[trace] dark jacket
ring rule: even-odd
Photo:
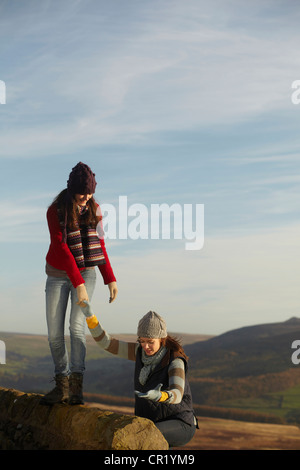
[[[154,402],[154,401],[136,396],[135,403],[135,415],[142,417],[147,418],[155,422],[171,419],[179,419],[191,425],[194,424],[194,415],[191,392],[189,384],[186,376],[185,381],[185,386],[182,401],[178,404],[171,404],[164,402]],[[187,376],[187,363],[185,359],[179,355],[172,353],[168,350],[160,363],[156,367],[149,376],[145,385],[141,385],[139,381],[139,376],[142,366],[143,368],[142,357],[142,349],[140,346],[137,351],[136,357],[135,374],[134,378],[135,384],[135,390],[137,390],[144,393],[156,387],[160,383],[164,384],[161,389],[166,392],[169,387],[168,369],[170,364],[176,357],[180,357],[184,361],[185,367],[185,373]]]

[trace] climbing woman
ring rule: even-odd
[[[71,404],[83,404],[82,388],[86,353],[85,320],[80,307],[83,301],[87,301],[92,298],[96,282],[95,266],[99,267],[104,283],[108,286],[110,294],[110,302],[114,301],[117,295],[117,286],[115,277],[106,251],[102,229],[100,208],[94,199],[96,184],[95,175],[87,164],[80,162],[71,170],[67,184],[67,188],[60,192],[47,210],[47,218],[50,235],[50,245],[46,258],[46,316],[48,331],[48,339],[54,365],[56,386],[40,400],[42,404],[51,405],[58,402],[67,402]],[[71,301],[70,318],[70,361],[65,342],[64,325],[69,296]]]
[[[152,311],[148,312],[139,322],[137,330],[138,341],[133,343],[117,340],[105,332],[92,310],[90,302],[84,302],[85,306],[80,308],[86,317],[88,327],[94,339],[101,348],[120,357],[135,361],[134,385],[135,389],[135,415],[152,420],[164,436],[170,447],[182,446],[188,443],[192,438],[198,425],[193,408],[190,388],[187,376],[187,368],[188,359],[178,341],[167,333],[166,324],[162,317]]]

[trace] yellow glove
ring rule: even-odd
[[[86,321],[89,329],[94,329],[99,323],[97,318],[94,314],[93,316],[86,318]]]
[[[160,400],[159,398],[159,402],[163,402],[167,400],[168,400],[169,396],[167,392],[163,391],[160,393],[162,394]]]

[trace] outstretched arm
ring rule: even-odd
[[[136,360],[136,351],[138,347],[138,343],[133,343],[129,342],[121,341],[113,337],[105,331],[99,322],[91,307],[90,303],[85,301],[85,307],[80,306],[82,311],[86,317],[86,321],[90,332],[97,344],[103,349],[117,356],[131,360]]]

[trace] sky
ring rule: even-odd
[[[106,246],[119,288],[117,300],[109,305],[109,292],[99,272],[92,304],[101,324],[109,333],[135,333],[139,319],[151,309],[165,317],[169,332],[217,335],[243,326],[284,321],[299,315],[300,193],[300,142],[299,138],[300,106],[293,98],[293,82],[300,79],[298,50],[300,9],[298,3],[291,0],[209,0],[63,0],[25,0],[0,0],[0,179],[2,215],[0,229],[1,262],[0,281],[1,311],[0,332],[47,334],[45,311],[45,258],[50,244],[45,212],[53,199],[66,185],[70,170],[80,161],[89,165],[96,174],[97,186],[95,197],[100,206],[116,208],[117,219],[138,223],[135,207],[142,207],[150,218],[153,204],[191,208],[195,230],[197,207],[204,207],[204,241],[199,249],[186,250],[187,237],[175,238],[172,229],[169,238],[137,237],[106,237]],[[123,196],[132,212],[123,214],[118,204]]]

